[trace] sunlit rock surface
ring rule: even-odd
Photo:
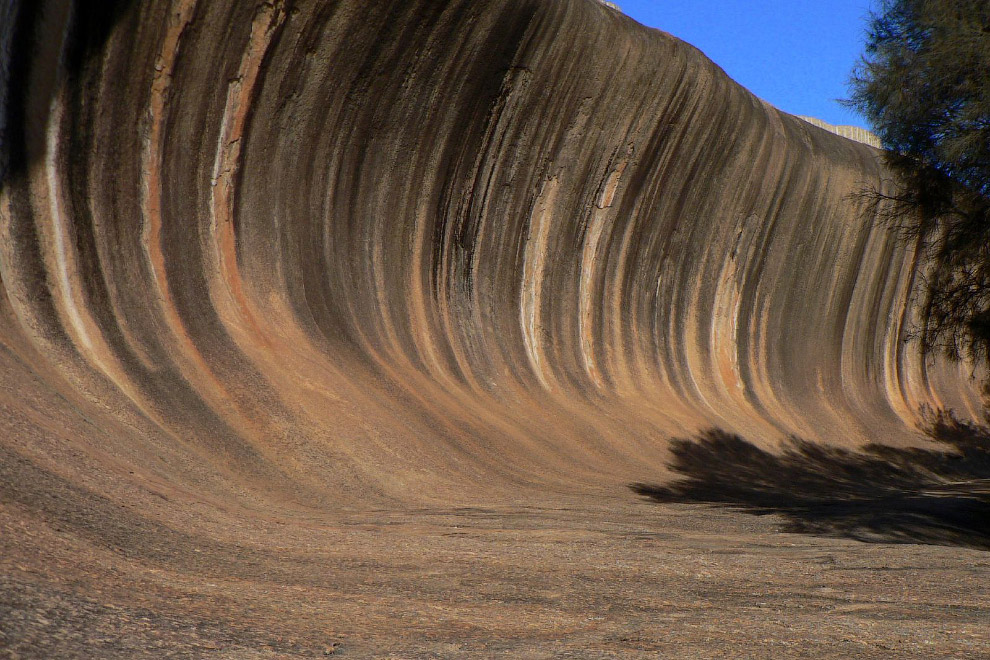
[[[840,136],[848,138],[877,148],[881,148],[881,140],[873,133],[860,127],[847,125],[833,125],[813,117],[802,116],[798,117],[811,124]]]
[[[84,584],[105,585],[112,603],[136,596],[120,584],[140,584],[156,613],[187,596],[202,612],[291,587],[344,623],[392,626],[388,602],[371,615],[357,595],[328,597],[314,576],[340,551],[364,558],[402,546],[397,540],[349,542],[320,525],[364,512],[471,506],[514,507],[558,502],[638,502],[628,484],[663,478],[670,439],[717,427],[772,450],[787,436],[853,449],[868,442],[905,446],[922,442],[918,426],[925,407],[978,419],[982,407],[971,367],[923,360],[909,337],[925,265],[913,246],[874,221],[853,193],[887,181],[876,149],[836,136],[762,103],[692,47],[591,0],[157,1],[100,5],[53,0],[13,1],[0,8],[3,181],[0,190],[0,541],[9,577],[63,571]],[[492,623],[482,614],[456,620],[480,630]],[[284,590],[268,604],[295,602]]]

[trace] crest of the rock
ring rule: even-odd
[[[807,116],[797,116],[801,119],[813,125],[835,134],[873,147],[879,149],[883,148],[881,142],[878,136],[866,129],[860,127],[847,125],[833,125],[816,118]]]

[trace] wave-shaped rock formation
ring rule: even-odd
[[[125,602],[153,593],[170,607],[233,608],[251,623],[249,602],[275,608],[334,601],[300,572],[352,551],[350,597],[338,596],[335,624],[394,625],[398,604],[371,620],[354,585],[384,570],[359,558],[402,552],[402,542],[345,536],[347,516],[369,511],[573,501],[626,502],[629,483],[662,478],[670,439],[715,426],[772,449],[787,435],[850,448],[869,442],[911,445],[924,406],[976,418],[982,404],[969,367],[922,360],[908,338],[924,267],[915,248],[875,221],[852,193],[886,180],[877,150],[827,133],[758,101],[694,48],[590,0],[336,0],[87,2],[14,0],[0,8],[3,174],[0,192],[0,526],[8,577],[28,603],[37,570],[83,620],[127,625],[70,589],[74,579]],[[457,619],[466,627],[496,625],[480,614]],[[41,633],[32,643],[57,645],[59,637]],[[160,633],[179,619],[153,624]]]

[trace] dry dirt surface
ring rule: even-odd
[[[910,337],[927,266],[923,249],[872,218],[856,192],[890,184],[879,151],[781,113],[734,83],[698,50],[594,0],[10,0],[0,4],[0,657],[435,658],[990,658],[990,441],[981,367],[922,358]]]

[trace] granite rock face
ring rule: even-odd
[[[24,366],[58,375],[58,390],[135,429],[114,436],[155,434],[270,483],[351,482],[382,488],[404,472],[433,484],[495,469],[529,480],[571,480],[583,472],[621,474],[661,456],[664,436],[713,426],[771,440],[790,433],[849,445],[910,429],[922,405],[970,409],[967,375],[929,371],[905,341],[917,272],[914,253],[871,220],[849,195],[884,178],[874,150],[829,135],[761,103],[690,46],[590,2],[206,3],[191,1],[124,5],[101,19],[63,2],[12,10],[35,31],[5,38],[17,57],[8,83],[5,146],[15,160],[2,188],[5,342]]]
[[[692,47],[588,1],[207,3],[186,1],[123,4],[99,17],[65,2],[7,6],[4,109],[6,169],[0,206],[6,380],[12,420],[27,414],[19,384],[31,372],[60,409],[91,408],[109,440],[140,456],[155,443],[270,488],[337,498],[352,485],[386,495],[396,490],[444,496],[481,473],[496,491],[504,481],[570,483],[591,474],[624,479],[663,458],[665,437],[714,426],[770,442],[788,434],[848,445],[910,435],[923,405],[974,414],[979,404],[967,369],[925,363],[906,340],[920,271],[914,250],[868,216],[850,195],[885,178],[875,150],[826,133],[759,102]]]
[[[915,248],[870,218],[853,193],[886,180],[877,151],[777,111],[741,88],[696,49],[591,0],[168,1],[107,3],[102,10],[65,0],[13,1],[0,8],[0,122],[3,154],[0,210],[0,440],[9,526],[36,515],[17,493],[35,492],[53,517],[89,498],[116,511],[112,528],[91,532],[99,540],[181,514],[189,529],[216,524],[217,506],[269,512],[512,501],[541,492],[603,493],[663,473],[668,439],[715,426],[771,448],[788,434],[831,445],[912,444],[925,406],[977,418],[982,403],[970,367],[923,360],[907,339],[924,266]]]

